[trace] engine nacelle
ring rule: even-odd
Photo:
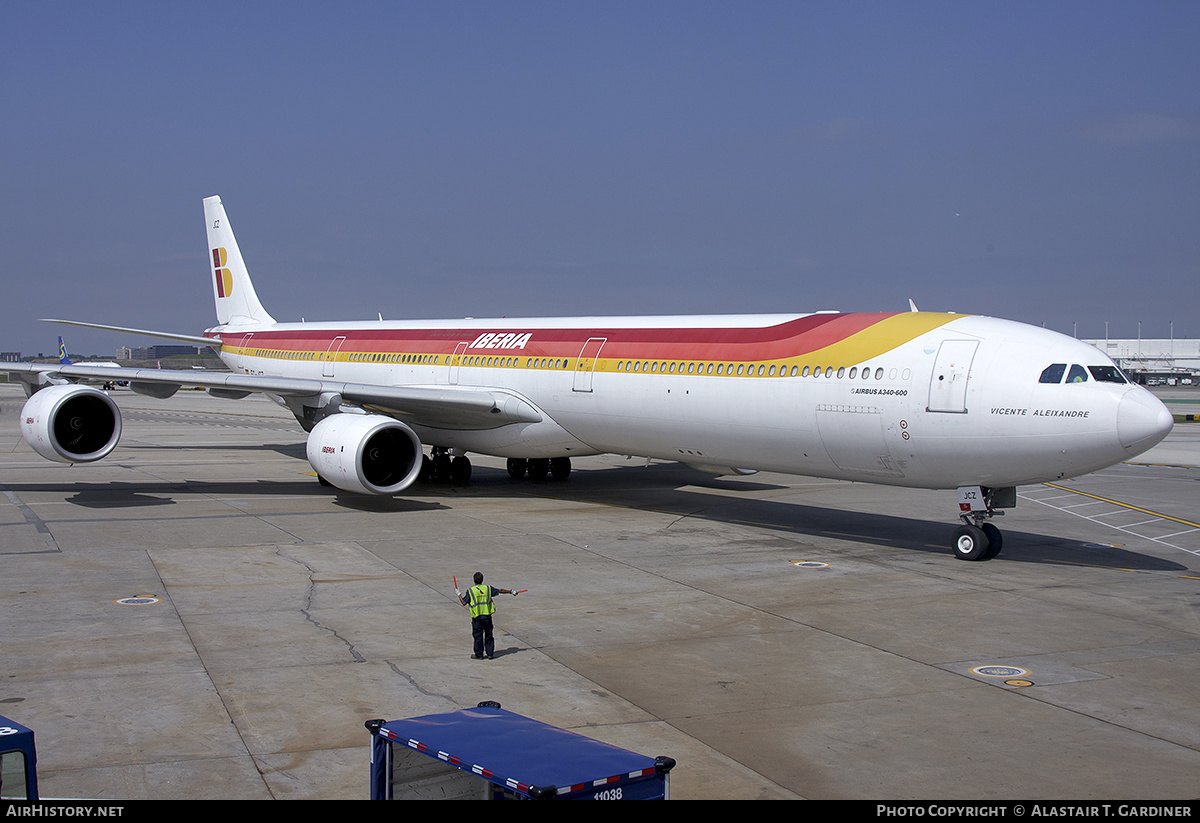
[[[420,472],[422,460],[422,445],[416,434],[406,425],[390,417],[368,414],[337,413],[323,419],[312,428],[307,441],[307,456],[311,465],[321,478],[336,487],[351,492],[386,495],[399,493],[413,483]]]
[[[115,447],[121,435],[120,411],[114,402],[103,392],[91,387],[72,384],[50,386],[35,392],[26,402],[21,413],[21,428],[24,439],[41,456],[58,462],[73,463],[93,462],[107,456]]]

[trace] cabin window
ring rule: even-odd
[[[875,372],[875,380],[879,380],[883,379],[884,374],[884,370],[882,367],[878,367]]]
[[[844,367],[839,367],[837,373],[837,377],[841,380],[844,376],[846,371]]]
[[[1072,364],[1067,380],[1068,383],[1082,383],[1087,381],[1087,371],[1081,366],[1076,364]]]
[[[1091,373],[1094,380],[1101,382],[1121,383],[1122,384],[1127,382],[1124,376],[1118,368],[1114,366],[1091,366],[1087,368]]]
[[[763,375],[765,371],[765,365],[761,364],[758,367],[758,373],[757,371],[758,376],[763,376]]]
[[[802,377],[806,377],[809,375],[810,371],[810,367],[806,365],[802,370],[801,375]]]
[[[852,380],[857,378],[857,367],[851,367],[848,378]]]
[[[775,376],[776,368],[776,366],[772,365],[769,370],[768,375],[772,377]]]
[[[714,364],[708,363],[706,369],[706,374],[712,375],[714,370]],[[718,372],[719,374],[719,369]]]

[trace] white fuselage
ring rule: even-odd
[[[1083,474],[1128,459],[1162,440],[1172,423],[1164,406],[1143,388],[1124,381],[1097,380],[1091,368],[1115,374],[1113,363],[1095,347],[1041,328],[980,316],[909,313],[897,315],[793,315],[626,318],[548,318],[357,323],[294,323],[211,328],[222,341],[221,357],[237,373],[392,386],[498,391],[529,403],[543,419],[482,430],[411,424],[425,444],[508,457],[554,457],[610,452],[674,460],[699,466],[762,470],[926,488],[1017,485]],[[1052,364],[1081,367],[1082,382],[1038,382]]]

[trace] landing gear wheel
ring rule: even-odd
[[[448,454],[443,453],[436,456],[432,459],[432,465],[430,475],[432,482],[437,483],[443,483],[449,481],[452,461]]]
[[[521,458],[509,458],[507,461],[507,469],[508,473],[512,479],[519,480],[524,479],[528,466],[528,460]]]
[[[958,559],[972,561],[984,559],[989,547],[989,541],[983,529],[972,525],[964,525],[956,528],[953,545],[955,555]]]
[[[451,460],[449,477],[452,484],[462,486],[469,485],[472,469],[472,464],[466,456],[459,455]]]
[[[550,469],[550,460],[542,458],[528,460],[528,471],[530,479],[534,481],[544,481]]]
[[[984,559],[990,559],[998,555],[1001,551],[1003,543],[1002,533],[996,526],[991,523],[984,523],[980,527],[988,541],[989,545],[987,551],[985,552]]]
[[[567,479],[571,472],[571,463],[570,458],[564,457],[550,459],[549,469],[550,474],[555,480],[562,481]]]

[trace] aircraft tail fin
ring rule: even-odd
[[[213,276],[214,297],[218,322],[225,326],[272,324],[276,321],[262,306],[257,296],[219,196],[204,198],[204,205],[208,243],[211,257],[210,270]]]
[[[59,352],[59,361],[61,365],[72,365],[72,361],[70,360],[66,350],[64,341],[62,336],[58,336]]]

